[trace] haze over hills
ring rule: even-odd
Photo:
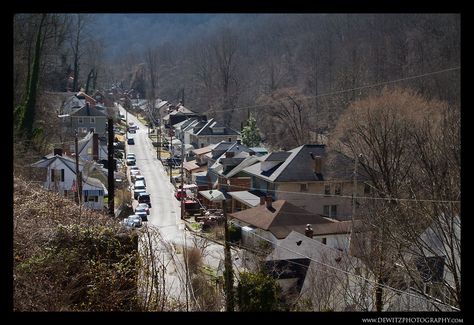
[[[131,49],[139,53],[148,47],[158,46],[168,42],[174,42],[182,44],[206,34],[224,23],[231,24],[238,24],[239,21],[248,19],[256,15],[214,14],[159,14],[145,13],[143,14],[94,14],[95,25],[93,29],[95,36],[101,39],[104,43],[106,57],[112,59]]]

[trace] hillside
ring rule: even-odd
[[[136,310],[136,259],[137,237],[123,231],[118,222],[102,214],[83,209],[80,211],[78,205],[73,202],[19,178],[14,178],[14,215],[13,250],[14,298],[13,303],[15,311],[89,311]]]

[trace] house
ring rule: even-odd
[[[286,297],[287,302],[306,301],[310,311],[366,311],[372,309],[373,301],[371,294],[373,290],[359,274],[363,274],[363,264],[360,260],[337,249],[332,248],[306,236],[296,231],[291,231],[274,249],[266,258],[265,268],[267,273],[273,276],[281,286]]]
[[[242,145],[240,140],[233,142],[225,142],[223,141],[214,147],[211,152],[211,157],[208,158],[208,170],[209,188],[216,188],[227,193],[227,192],[234,191],[249,190],[251,186],[251,180],[249,176],[240,173],[244,168],[260,160],[256,156],[255,158],[254,152],[244,145]]]
[[[98,134],[93,132],[89,132],[84,138],[78,141],[78,151],[80,159],[87,161],[91,161],[106,160],[108,159],[107,148],[107,142],[105,138],[99,138]],[[75,152],[75,144],[71,144],[70,148],[70,152]]]
[[[49,190],[53,191],[70,198],[74,198],[77,190],[76,181],[76,167],[74,158],[64,155],[60,149],[55,149],[54,153],[46,156],[31,165],[32,167],[41,169],[45,171],[43,179],[43,187]],[[82,188],[82,201],[86,207],[99,210],[104,208],[104,197],[107,193],[105,186],[97,179],[88,176],[84,174]],[[79,171],[83,173],[84,163],[79,163]]]
[[[357,196],[366,196],[370,188],[366,183],[368,178],[359,171],[357,175],[357,187],[355,191],[353,179],[355,164],[353,159],[339,152],[329,149],[324,145],[306,144],[288,151],[273,152],[261,157],[262,161],[243,169],[242,173],[252,177],[252,188],[270,194],[277,200],[284,199],[304,209],[338,220],[348,220],[352,214],[352,197],[355,192]]]
[[[169,105],[169,113],[163,117],[163,122],[166,128],[168,128],[172,127],[176,124],[190,118],[196,118],[200,119],[201,118],[200,114],[189,109],[185,107],[179,103],[179,104],[175,106],[173,105]]]
[[[460,301],[456,301],[457,290],[460,290],[462,284],[461,269],[461,253],[460,249],[461,231],[461,220],[459,215],[451,215],[447,214],[436,218],[417,236],[413,237],[411,246],[405,249],[399,261],[395,265],[404,276],[406,287],[405,291],[410,294],[395,296],[387,302],[387,310],[394,311],[434,311],[438,310],[447,311],[459,311],[457,307]]]
[[[106,136],[107,132],[106,128],[107,118],[106,114],[100,111],[93,107],[86,101],[86,105],[76,110],[70,114],[68,119],[65,120],[65,126],[68,130],[74,132],[76,129],[79,135],[79,136],[83,136],[92,131],[100,136]]]
[[[192,133],[190,133],[190,143],[196,148],[201,148],[207,146],[211,144],[216,144],[222,141],[235,142],[240,136],[239,132],[229,127],[225,126],[221,123],[212,118],[205,123],[200,123],[196,124],[193,128]]]
[[[97,101],[93,98],[85,93],[86,92],[81,91],[77,93],[76,96],[78,99],[83,100],[87,103],[92,107],[94,107],[97,105]]]
[[[64,101],[60,110],[60,114],[64,115],[68,115],[77,109],[83,107],[86,103],[85,99],[81,99],[77,97],[77,94],[74,94]]]
[[[244,210],[251,208],[256,207],[261,204],[261,198],[266,196],[266,194],[257,190],[250,190],[246,191],[232,191],[227,194],[232,198],[231,207],[231,213],[236,212]]]
[[[316,227],[313,227],[313,234],[312,238],[319,241],[324,244],[330,247],[341,250],[345,252],[349,253],[350,249],[350,240],[352,232],[352,228],[353,220],[347,220],[345,221],[337,221],[329,223],[321,224]],[[361,220],[356,220],[357,223]]]
[[[229,214],[233,223],[241,227],[248,227],[242,229],[242,243],[251,247],[259,247],[258,243],[262,240],[267,240],[275,246],[279,240],[284,239],[293,230],[304,234],[307,224],[317,225],[332,222],[322,216],[302,209],[284,200],[280,200],[273,202],[271,196],[260,197],[260,204],[256,207]]]

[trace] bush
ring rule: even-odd
[[[242,236],[241,233],[241,227],[239,227],[233,224],[230,224],[229,229],[229,238],[232,243],[235,243],[240,241]]]

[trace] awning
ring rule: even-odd
[[[204,197],[210,201],[222,201],[226,199],[223,193],[218,190],[207,190],[205,191],[199,191],[200,194]]]

